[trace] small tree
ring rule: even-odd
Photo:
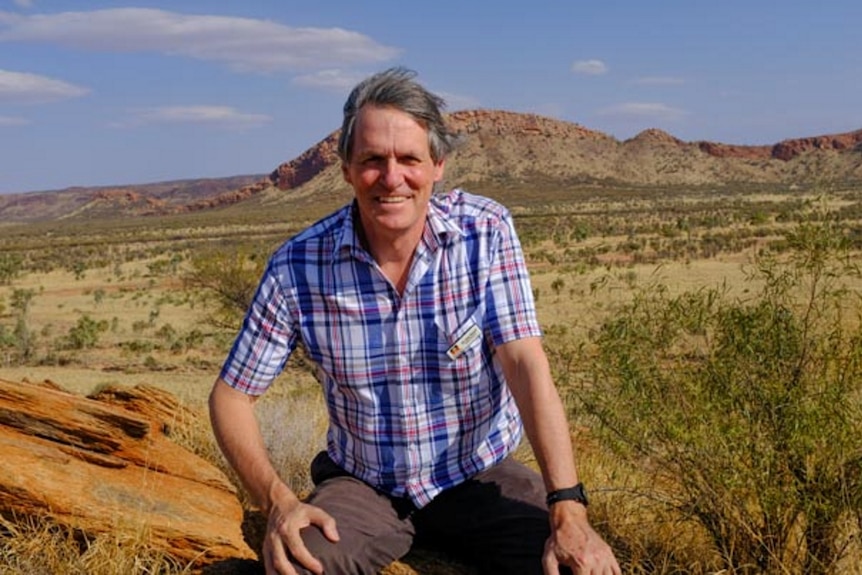
[[[13,359],[18,362],[27,362],[35,356],[37,339],[31,328],[29,320],[29,311],[36,292],[31,289],[16,289],[12,291],[9,306],[15,313],[15,327],[10,331],[4,327],[0,332],[0,346],[7,351],[5,362],[9,362]]]
[[[65,339],[66,348],[77,350],[92,348],[97,345],[100,335],[108,329],[109,325],[106,320],[97,321],[92,318],[85,313],[69,331]]]
[[[23,269],[23,259],[21,255],[16,253],[2,253],[0,256],[0,285],[9,285],[14,279],[18,277]]]
[[[185,286],[198,290],[211,306],[210,323],[217,327],[233,329],[237,328],[249,306],[253,297],[267,261],[265,255],[250,247],[241,247],[228,250],[214,250],[196,254],[191,257],[191,269],[184,276]]]
[[[740,298],[719,287],[672,296],[663,285],[647,288],[600,329],[583,360],[589,364],[588,382],[577,391],[584,411],[597,418],[596,433],[619,454],[654,478],[654,496],[704,526],[727,568],[735,572],[828,573],[847,553],[846,525],[862,521],[862,335],[859,293],[847,288],[847,279],[860,276],[838,225],[802,226],[786,237],[788,251],[783,261],[767,254],[758,260],[748,280],[756,295]]]
[[[268,261],[269,252],[262,246],[247,245],[228,250],[215,250],[197,254],[190,258],[191,270],[184,275],[185,286],[198,290],[211,310],[208,320],[214,327],[231,330],[237,330],[251,303]],[[292,365],[313,373],[316,369],[308,357],[304,347],[301,342],[291,357]]]
[[[32,302],[35,295],[35,291],[31,289],[14,289],[10,299],[10,307],[16,311],[19,317],[26,317],[29,311]]]

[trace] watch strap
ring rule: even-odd
[[[573,487],[556,490],[549,492],[546,498],[546,502],[549,507],[558,501],[571,500],[578,502],[584,505],[585,507],[588,506],[588,501],[583,483],[579,483]]]

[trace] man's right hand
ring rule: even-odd
[[[314,526],[320,529],[326,538],[333,542],[339,541],[335,519],[321,508],[304,503],[293,497],[284,497],[272,504],[269,512],[266,533],[263,544],[264,563],[267,575],[298,575],[290,561],[290,557],[312,572],[319,575],[323,573],[323,567],[319,560],[310,553],[301,537],[301,530],[306,527]]]

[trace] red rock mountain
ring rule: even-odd
[[[498,111],[477,110],[452,113],[449,118],[451,126],[466,136],[466,144],[448,161],[447,178],[453,183],[524,182],[532,176],[569,182],[645,185],[712,185],[739,182],[794,184],[806,179],[853,181],[862,181],[862,129],[848,133],[787,140],[768,146],[748,146],[706,142],[685,142],[657,129],[649,129],[628,140],[619,141],[609,135],[574,124],[536,115]],[[312,182],[337,165],[336,132],[294,159],[280,165],[270,176],[270,180],[281,190],[295,190]]]
[[[464,185],[478,191],[501,189],[529,195],[539,187],[565,188],[578,185],[649,186],[720,186],[741,183],[772,185],[785,185],[862,182],[862,129],[851,132],[791,139],[765,146],[749,146],[702,141],[688,143],[660,130],[650,129],[624,141],[579,125],[538,115],[488,110],[457,111],[449,116],[452,127],[464,134],[466,143],[447,161],[447,181],[454,185]],[[0,196],[0,222],[42,221],[63,218],[90,218],[115,215],[145,215],[201,211],[243,204],[246,200],[264,193],[279,195],[274,201],[285,201],[279,191],[290,190],[288,197],[303,197],[308,201],[346,194],[338,165],[335,131],[297,157],[278,166],[269,176],[240,176],[228,179],[193,180],[136,186],[117,186],[109,188],[83,188]]]

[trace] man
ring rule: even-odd
[[[343,175],[355,192],[354,201],[286,242],[272,257],[236,342],[209,397],[212,425],[223,452],[269,520],[262,552],[267,574],[327,573],[334,574],[375,573],[408,551],[415,540],[443,548],[486,573],[557,574],[563,565],[578,573],[620,573],[612,551],[587,522],[587,502],[577,476],[566,418],[543,351],[528,276],[510,214],[496,202],[458,190],[434,195],[435,184],[443,177],[445,159],[458,142],[442,120],[442,100],[419,85],[410,71],[396,67],[361,81],[346,101],[339,146]],[[326,450],[311,463],[315,490],[302,502],[279,477],[268,458],[253,411],[254,399],[266,390],[300,340],[319,369],[330,421]],[[511,458],[524,427],[543,474],[539,475]]]

